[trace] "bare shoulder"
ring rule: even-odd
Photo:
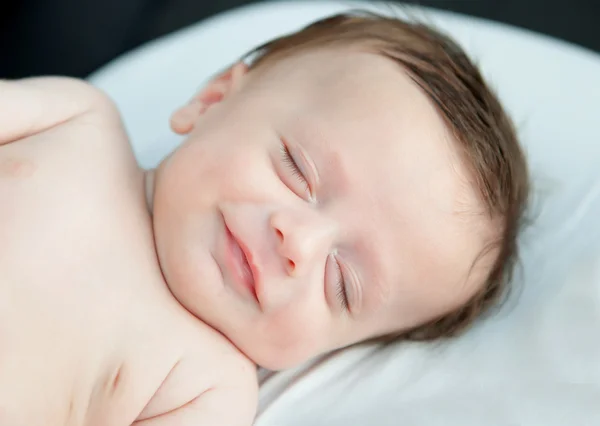
[[[104,132],[108,130],[119,131],[124,134],[120,115],[116,106],[107,94],[84,80],[67,77],[37,77],[18,80],[0,80],[0,145],[13,144],[21,140],[40,139],[59,134],[62,136],[54,140],[64,138],[65,133],[73,133],[74,129],[81,129],[80,124],[91,124],[96,127],[96,132],[88,132],[92,140],[94,134],[101,135],[98,131],[99,126]],[[105,142],[118,140],[105,138]]]
[[[40,107],[44,108],[51,103],[66,109],[65,118],[82,114],[97,108],[114,108],[114,104],[103,91],[84,80],[70,77],[56,76],[26,78],[17,80],[0,80],[0,92],[3,102],[13,101],[13,112],[18,112],[20,108],[26,107],[37,112]]]

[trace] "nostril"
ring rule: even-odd
[[[289,274],[293,274],[295,271],[295,263],[291,260],[288,259],[287,262],[287,269]]]
[[[279,240],[281,241],[283,240],[283,236],[282,232],[278,229],[276,229],[276,234]]]

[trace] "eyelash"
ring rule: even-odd
[[[349,304],[347,292],[345,282],[341,268],[339,264],[336,259],[335,263],[338,273],[339,278],[337,282],[337,298],[339,302],[346,311],[349,311]]]
[[[281,144],[281,150],[282,158],[285,165],[290,169],[292,173],[304,186],[306,191],[310,193],[310,187],[306,178],[298,165],[291,154],[288,148],[285,144]]]

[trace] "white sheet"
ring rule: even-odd
[[[424,15],[456,37],[477,60],[516,120],[532,166],[536,194],[535,225],[522,237],[523,265],[514,282],[516,296],[495,316],[479,325],[463,338],[443,344],[403,344],[387,348],[358,348],[271,377],[262,385],[260,412],[256,426],[443,425],[447,426],[512,425],[600,425],[600,166],[600,57],[577,47],[491,22],[427,10]],[[203,80],[253,46],[283,32],[291,31],[318,17],[351,7],[357,4],[301,1],[260,4],[227,13],[159,40],[114,62],[91,77],[91,81],[108,92],[119,104],[141,165],[153,166],[180,141],[169,133],[166,121],[173,107],[187,99]]]

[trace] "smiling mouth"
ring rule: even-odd
[[[254,299],[257,299],[255,287],[255,277],[256,275],[251,265],[252,259],[248,259],[249,252],[231,232],[225,223],[225,229],[227,236],[227,241],[226,260],[234,279],[246,292],[250,292]]]

